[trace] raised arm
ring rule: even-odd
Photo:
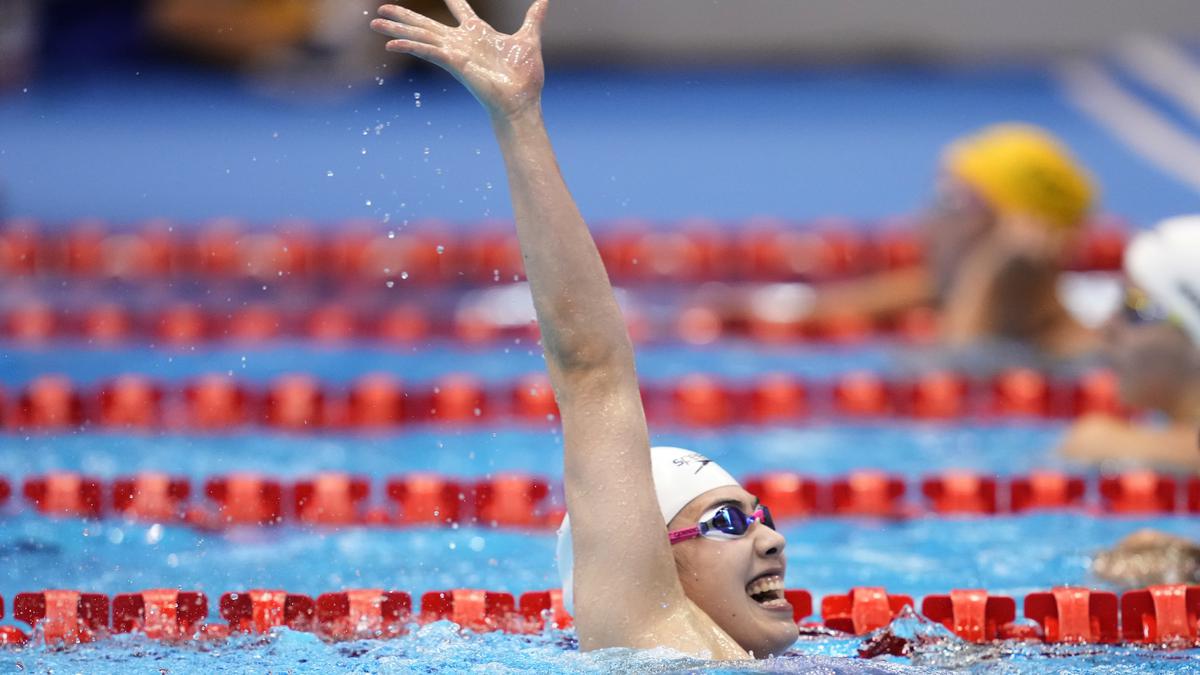
[[[632,344],[595,244],[562,178],[541,114],[541,91],[544,75],[540,46],[540,31],[548,0],[535,0],[521,29],[511,35],[498,33],[475,15],[465,0],[446,0],[460,26],[450,27],[398,6],[383,5],[371,28],[397,39],[387,42],[388,50],[412,54],[443,67],[472,92],[488,112],[506,164],[518,234],[539,323],[549,373],[561,414],[564,438],[566,499],[572,521],[575,567],[575,619],[583,649],[606,647],[696,646],[675,637],[691,612],[677,575],[652,481],[648,433],[636,376]]]

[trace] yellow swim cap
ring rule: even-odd
[[[1070,228],[1079,226],[1091,209],[1095,188],[1088,173],[1071,155],[1063,144],[1043,129],[1031,125],[1011,123],[991,126],[951,144],[944,155],[944,165],[949,172],[973,187],[998,214],[1031,216],[1057,227]]]

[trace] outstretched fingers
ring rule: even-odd
[[[442,41],[438,33],[420,27],[383,19],[375,19],[370,24],[371,28],[377,32],[392,37],[438,46],[442,45]]]
[[[386,51],[409,54],[443,67],[447,66],[448,56],[442,48],[430,44],[404,39],[396,39],[386,43],[385,47]]]
[[[460,24],[477,17],[467,0],[445,0],[446,4],[455,18]]]
[[[432,19],[421,14],[400,6],[387,4],[380,6],[377,11],[379,15],[394,21],[418,27],[433,31],[446,28],[446,26]]]
[[[528,10],[525,19],[522,31],[531,30],[539,34],[548,8],[549,0],[535,0]]]

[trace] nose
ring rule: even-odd
[[[781,557],[786,545],[786,538],[781,534],[775,530],[765,526],[760,522],[756,522],[753,526],[755,530],[755,548],[758,555],[765,557]]]

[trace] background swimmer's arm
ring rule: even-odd
[[[399,7],[383,6],[379,12],[392,21],[375,20],[371,27],[399,39],[388,42],[388,49],[416,55],[445,68],[469,89],[488,111],[505,160],[519,237],[541,331],[547,366],[562,416],[565,454],[565,487],[572,524],[575,559],[575,616],[582,648],[674,646],[669,629],[690,613],[675,567],[654,490],[650,466],[649,439],[637,381],[632,343],[595,244],[562,178],[541,117],[540,100],[543,72],[540,50],[540,29],[547,0],[535,1],[522,28],[513,35],[500,34],[476,17],[465,0],[446,0],[461,25],[454,29]]]
[[[792,321],[810,321],[817,322],[849,316],[863,316],[876,320],[886,320],[912,308],[932,303],[935,299],[931,276],[923,266],[884,272],[856,279],[817,284],[801,283],[753,283],[737,285],[704,284],[690,298],[690,305],[715,309],[724,320],[745,324],[768,318],[784,323]]]
[[[879,273],[858,279],[828,283],[818,286],[811,318],[818,320],[850,314],[863,314],[876,319],[887,318],[911,308],[932,302],[935,298],[933,283],[928,270],[922,266]]]
[[[1164,428],[1153,428],[1102,415],[1089,415],[1076,422],[1064,438],[1059,450],[1065,457],[1084,462],[1121,461],[1138,462],[1171,469],[1200,470],[1200,449],[1195,428],[1179,424]]]
[[[1067,235],[1043,223],[1027,218],[1009,217],[1001,220],[991,234],[963,262],[944,303],[942,319],[943,338],[951,345],[969,344],[983,338],[996,337],[1027,341],[1050,352],[1080,352],[1094,346],[1095,336],[1077,324],[1058,299],[1057,286]],[[1065,349],[1055,349],[1059,344],[1067,344]],[[1061,339],[1070,333],[1070,341]]]

